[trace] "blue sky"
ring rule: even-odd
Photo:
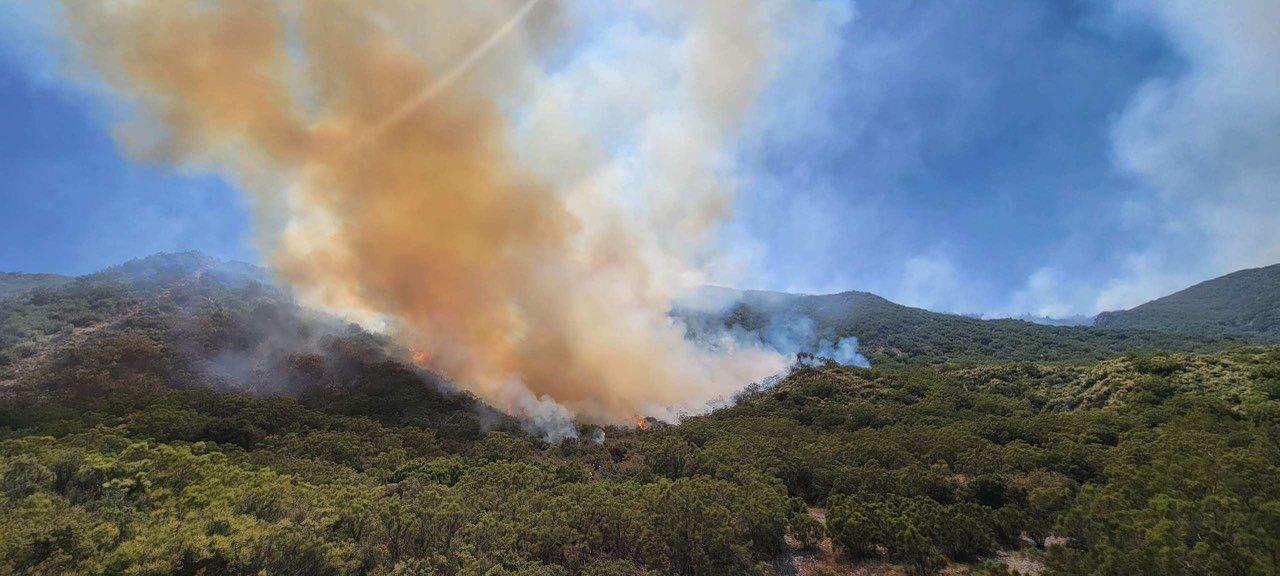
[[[202,250],[220,257],[255,261],[258,257],[252,243],[248,209],[242,196],[217,175],[184,173],[172,167],[140,163],[123,155],[112,138],[114,119],[110,103],[95,89],[66,81],[65,64],[52,34],[53,10],[36,1],[0,5],[0,84],[0,171],[4,181],[0,196],[0,270],[83,274],[132,258],[161,251]]]
[[[739,152],[743,186],[725,238],[745,263],[747,287],[817,292],[865,289],[908,304],[963,313],[1068,315],[1128,306],[1236,268],[1280,262],[1280,195],[1273,188],[1280,165],[1280,51],[1272,0],[1242,0],[1222,3],[993,0],[981,3],[868,1],[852,3],[852,18],[841,26],[839,44],[818,68],[783,76],[769,91]],[[113,108],[97,89],[67,80],[50,10],[38,2],[24,0],[0,9],[0,227],[0,270],[82,273],[151,252],[195,249],[226,258],[257,260],[244,196],[219,177],[140,163],[123,156],[112,139]]]
[[[827,291],[853,284],[932,307],[984,310],[996,304],[982,297],[1012,293],[1063,242],[1078,237],[1072,257],[1092,274],[1108,274],[1113,265],[1108,256],[1118,243],[1133,242],[1120,231],[1115,201],[1131,184],[1112,167],[1108,129],[1138,86],[1151,77],[1176,67],[1177,60],[1159,36],[1139,25],[1118,25],[1089,6],[1070,3],[1038,3],[1016,0],[960,5],[953,3],[886,3],[864,7],[847,30],[848,43],[836,67],[841,83],[830,104],[831,128],[818,139],[780,148],[762,147],[760,159],[777,182],[765,200],[771,208],[747,214],[748,228],[765,234],[766,259],[776,263],[777,276],[765,282],[773,287]],[[832,266],[811,266],[811,260],[786,258],[787,253],[819,252]],[[954,269],[975,286],[958,289],[945,277]],[[804,222],[828,220],[820,236]],[[810,197],[796,202],[797,190],[807,190]]]

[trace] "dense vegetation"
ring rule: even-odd
[[[36,288],[54,287],[71,281],[70,277],[52,274],[30,274],[7,272],[0,272],[0,299],[2,299],[21,294]]]
[[[780,553],[793,518],[812,530],[812,521],[776,479],[758,471],[661,478],[648,469],[638,451],[579,439],[549,446],[525,435],[513,421],[488,411],[466,396],[441,391],[411,369],[386,358],[367,363],[351,357],[342,360],[351,382],[334,390],[320,365],[318,384],[286,390],[295,397],[260,397],[185,385],[199,379],[179,349],[155,337],[164,330],[138,323],[71,351],[4,392],[0,421],[10,440],[0,443],[0,513],[13,520],[0,527],[0,573],[33,574],[353,574],[561,574],[565,570],[585,574],[742,574]],[[335,337],[335,348],[357,344],[358,335]]]
[[[39,287],[0,301],[0,380],[10,372],[9,368],[16,362],[36,354],[40,348],[56,338],[66,338],[76,330],[88,327],[118,315],[137,302],[127,291],[82,283],[73,283],[62,287]]]
[[[827,523],[833,539],[850,557],[884,554],[926,572],[949,560],[976,558],[1028,536],[1042,546],[1050,533],[1069,540],[1047,554],[1050,567],[1060,574],[1270,574],[1279,569],[1280,499],[1280,434],[1280,350],[1256,349],[1211,356],[1129,356],[1083,368],[1011,364],[968,369],[914,370],[892,373],[836,368],[798,373],[777,389],[708,418],[726,429],[741,449],[767,444],[772,434],[755,432],[740,423],[774,421],[772,425],[793,431],[784,445],[776,445],[757,465],[777,471],[792,492],[828,505]]]
[[[912,574],[1007,574],[1008,552],[1054,575],[1124,575],[1275,574],[1280,563],[1280,348],[1251,347],[1206,354],[1133,353],[1088,363],[1003,363],[865,369],[830,365],[797,369],[775,387],[745,390],[734,406],[676,424],[637,430],[583,428],[580,438],[551,443],[399,359],[403,351],[363,331],[312,318],[252,275],[203,262],[172,267],[146,261],[102,278],[61,287],[21,317],[33,321],[95,284],[109,290],[114,312],[69,333],[33,336],[37,350],[0,393],[0,574],[540,574],[601,576],[789,573],[800,556],[825,557],[824,564],[800,566],[804,574],[848,574],[854,565],[890,565]]]
[[[869,293],[853,292],[816,296],[749,291],[735,294],[732,304],[716,312],[681,310],[676,314],[689,320],[693,336],[731,326],[759,334],[777,329],[780,318],[812,320],[813,339],[834,341],[851,336],[858,338],[860,352],[876,366],[889,367],[912,365],[968,364],[1017,360],[1048,362],[1100,360],[1130,351],[1210,352],[1229,348],[1233,343],[1216,338],[1142,330],[1106,330],[1081,326],[1050,326],[1018,320],[985,320],[906,307]]]
[[[1096,318],[1095,322],[1098,327],[1152,330],[1188,334],[1199,334],[1217,337],[1231,337],[1257,343],[1280,343],[1280,264],[1267,267],[1240,271],[1201,283],[1176,293],[1125,311],[1103,313]]]
[[[266,279],[261,271],[243,264],[225,263],[197,253],[161,255],[135,260],[90,275],[74,278],[51,275],[10,274],[1,277],[0,289],[10,288],[7,297],[0,296],[0,381],[14,378],[17,369],[12,365],[60,342],[68,342],[80,333],[104,328],[108,321],[132,319],[144,300],[151,300],[160,312],[176,312],[186,305],[203,306],[216,299],[243,302],[258,295],[228,291],[232,287],[257,286],[260,293],[268,289],[260,282]]]

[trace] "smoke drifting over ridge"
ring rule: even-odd
[[[260,242],[278,274],[308,303],[379,324],[418,352],[418,360],[496,404],[550,400],[591,421],[624,422],[706,402],[785,367],[788,358],[759,346],[712,352],[690,344],[667,312],[676,293],[705,281],[702,271],[719,257],[715,233],[734,202],[732,142],[758,96],[788,58],[804,51],[809,38],[783,37],[782,27],[825,35],[826,10],[807,0],[646,1],[624,9],[567,1],[134,0],[114,2],[65,0],[67,15],[88,59],[114,89],[132,101],[136,116],[118,132],[130,151],[152,159],[225,172],[253,195]],[[594,37],[588,31],[610,21],[616,22]]]

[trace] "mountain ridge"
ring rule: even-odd
[[[1233,334],[1221,333],[1207,336],[1190,332],[1109,326],[1052,326],[1015,319],[982,319],[906,306],[866,291],[848,291],[832,294],[803,294],[709,286],[674,306],[671,315],[684,321],[689,335],[696,338],[731,328],[758,334],[780,329],[791,343],[785,353],[797,353],[822,341],[836,342],[856,337],[861,352],[877,365],[932,365],[950,362],[977,363],[1008,361],[1067,361],[1096,360],[1131,351],[1211,352],[1234,346]],[[251,264],[225,261],[197,252],[165,253],[134,259],[98,272],[62,281],[56,288],[73,292],[83,301],[76,311],[59,314],[58,321],[39,330],[45,334],[93,324],[92,304],[109,292],[123,299],[148,299],[192,279],[238,285],[252,283],[278,291],[268,270]],[[21,298],[13,301],[10,308],[21,308]],[[5,310],[0,316],[12,315],[14,310]]]
[[[953,362],[978,363],[1021,360],[1032,361],[1075,361],[1096,360],[1132,351],[1215,351],[1235,345],[1228,339],[1145,330],[1103,329],[1086,326],[1051,326],[1014,319],[981,319],[905,306],[869,292],[852,291],[823,295],[802,295],[763,291],[738,291],[722,288],[714,289],[714,298],[696,298],[693,305],[678,305],[673,315],[685,321],[691,338],[707,338],[723,330],[739,330],[769,338],[773,332],[792,332],[790,325],[800,318],[811,321],[809,341],[837,341],[850,337],[857,338],[859,351],[876,366],[931,365]]]
[[[1127,310],[1104,312],[1096,317],[1094,325],[1101,328],[1146,329],[1177,333],[1195,333],[1221,337],[1232,337],[1256,343],[1280,343],[1280,264],[1241,270],[1201,282],[1179,291]]]

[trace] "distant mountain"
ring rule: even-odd
[[[1053,317],[1028,314],[1018,315],[1010,319],[1020,320],[1033,323],[1054,326],[1091,326],[1095,318],[1089,316],[1079,315],[1075,315],[1063,317]]]
[[[797,323],[812,331],[811,341],[835,341],[856,336],[859,351],[878,366],[943,364],[948,362],[977,363],[1014,360],[1039,361],[1070,361],[1095,360],[1131,351],[1209,351],[1232,345],[1216,338],[1190,334],[1171,334],[1148,330],[1117,330],[1080,326],[1052,326],[1011,319],[984,320],[960,315],[939,313],[901,305],[870,293],[853,291],[827,295],[812,295],[710,288],[679,307],[672,314],[685,320],[691,336],[698,338],[727,329],[735,333],[760,334],[766,341],[775,333],[794,334]]]
[[[972,364],[1014,360],[1046,362],[1096,360],[1131,351],[1214,351],[1233,345],[1217,336],[1191,332],[1173,334],[1147,329],[1051,326],[1010,319],[986,320],[907,307],[866,292],[813,295],[708,288],[695,302],[682,303],[672,313],[686,321],[690,336],[697,338],[730,330],[736,335],[751,334],[772,341],[785,341],[788,353],[822,349],[853,354],[850,337],[858,339],[857,350],[877,366],[928,365],[955,362]],[[51,277],[24,282],[34,286],[6,300],[0,308],[0,380],[17,377],[55,350],[76,346],[85,334],[113,333],[140,324],[165,326],[163,340],[199,341],[202,357],[226,345],[252,356],[276,351],[255,348],[269,340],[268,319],[291,330],[314,331],[319,329],[298,319],[304,313],[273,285],[268,271],[248,264],[221,261],[199,253],[158,254],[76,278]],[[231,386],[246,386],[244,375],[230,375]],[[215,345],[209,339],[219,334],[231,341]]]
[[[1267,267],[1243,270],[1201,283],[1171,295],[1152,301],[1129,310],[1102,313],[1095,320],[1094,326],[1109,329],[1140,329],[1223,338],[1230,337],[1257,343],[1280,343],[1280,264]]]

